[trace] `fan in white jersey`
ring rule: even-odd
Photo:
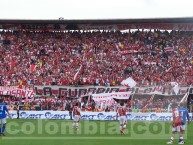
[[[72,111],[74,119],[73,122],[72,128],[76,129],[77,130],[78,130],[78,126],[80,121],[80,116],[81,118],[80,111],[81,111],[79,107],[78,108],[78,104],[77,102],[73,108],[73,113]]]
[[[126,110],[124,106],[124,103],[120,103],[120,106],[117,108],[116,119],[117,120],[119,116],[120,131],[121,134],[124,134],[124,130],[126,129],[127,120],[126,115]]]

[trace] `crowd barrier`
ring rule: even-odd
[[[57,119],[66,120],[71,119],[71,113],[70,115],[69,111],[20,111],[19,114],[19,118],[22,119]],[[126,116],[127,116],[127,120],[142,121],[172,121],[172,114],[170,113],[132,113],[128,112]],[[81,112],[81,119],[84,120],[115,120],[116,118],[116,112]],[[15,111],[10,111],[12,118],[17,118],[17,112]],[[192,118],[192,114],[190,113],[189,114]],[[73,116],[72,117],[73,119]]]

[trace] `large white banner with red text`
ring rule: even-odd
[[[106,93],[96,94],[92,94],[92,99],[96,101],[105,100],[110,100],[114,98],[117,99],[129,99],[130,95],[131,97],[131,92],[116,92],[112,93]]]
[[[113,99],[119,99],[117,100],[121,99],[128,100],[130,98],[131,94],[131,92],[115,92],[111,93],[106,93],[96,94],[92,94],[92,99],[96,102],[101,103],[99,104],[104,104],[115,103],[116,105],[116,101]]]

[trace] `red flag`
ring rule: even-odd
[[[30,67],[30,73],[34,72],[36,68],[36,65],[35,64],[31,64]]]
[[[15,66],[15,60],[11,60],[10,64],[9,62],[10,71],[12,72]]]

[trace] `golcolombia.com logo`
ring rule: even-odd
[[[99,139],[104,139],[108,137],[109,138],[116,139],[115,137],[119,138],[119,137],[127,139],[167,139],[170,137],[171,131],[171,126],[170,128],[168,122],[159,122],[141,121],[135,122],[129,121],[126,128],[124,136],[120,135],[119,126],[119,125],[118,121],[89,121],[85,120],[80,122],[79,126],[79,130],[77,131],[76,132],[73,128],[72,130],[72,125],[73,121],[64,121],[60,122],[53,120],[47,120],[38,119],[37,121],[33,121],[27,120],[25,122],[19,123],[15,121],[12,121],[7,124],[6,135],[7,133],[6,139],[7,137],[11,138],[14,137],[12,138],[18,137],[28,139],[30,135],[30,137],[39,138],[39,137],[50,138],[50,134],[51,135],[55,137],[63,138],[69,136],[77,135],[81,138],[82,137],[86,137],[89,139],[99,136]],[[185,131],[184,138],[188,137],[187,136],[187,133]],[[105,117],[101,115],[100,117]],[[48,113],[48,117],[50,117]]]

